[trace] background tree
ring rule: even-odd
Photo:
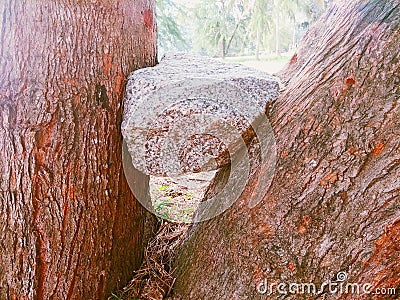
[[[258,60],[260,51],[268,49],[270,50],[274,49],[275,54],[279,54],[283,47],[286,51],[296,42],[295,37],[297,25],[305,20],[311,21],[314,17],[318,16],[323,8],[323,3],[319,0],[308,1],[304,0],[224,0],[218,1],[202,0],[197,7],[194,19],[197,24],[196,28],[191,32],[197,49],[203,49],[207,53],[213,55],[219,53],[223,50],[220,56],[225,56],[230,49],[230,55],[237,55],[243,53],[244,48],[252,49]],[[232,47],[232,43],[236,43],[237,47]]]
[[[271,283],[313,283],[319,287],[326,281],[336,281],[336,274],[342,270],[348,274],[348,283],[370,284],[375,288],[400,288],[400,251],[398,245],[400,234],[400,137],[399,75],[400,69],[398,50],[400,38],[400,1],[359,0],[332,6],[307,34],[297,53],[281,76],[286,84],[286,89],[267,112],[275,133],[278,159],[272,183],[263,201],[253,208],[249,208],[255,187],[263,183],[257,181],[257,175],[264,173],[268,163],[255,170],[240,198],[228,211],[214,219],[193,226],[175,262],[176,272],[175,294],[184,299],[264,299],[265,295],[259,295],[256,288],[265,278]],[[326,289],[322,295],[296,295],[292,297],[339,299],[398,299],[397,295],[330,294]],[[210,196],[229,174],[229,168],[220,170],[209,193]]]
[[[133,69],[156,64],[156,33],[153,1],[135,0],[110,1],[28,0],[13,1],[3,0],[0,4],[0,243],[0,299],[103,299],[127,282],[134,269],[140,265],[145,241],[144,224],[147,214],[134,198],[125,180],[121,162],[122,139],[120,132],[121,112],[125,78]],[[148,178],[132,169],[140,195],[147,195]]]
[[[243,2],[231,0],[220,0],[216,1],[212,0],[202,0],[195,9],[196,21],[197,22],[194,37],[193,37],[195,45],[199,50],[204,50],[213,55],[219,54],[224,59],[234,43],[239,43],[243,36],[241,33],[243,30],[243,23],[245,19]]]
[[[275,54],[278,56],[284,47],[287,52],[291,45],[294,49],[296,30],[297,26],[301,20],[301,19],[313,23],[318,19],[325,9],[324,2],[321,0],[273,0],[273,8],[274,32]],[[289,40],[291,36],[293,40]]]
[[[189,44],[188,38],[185,35],[184,27],[180,27],[177,20],[183,18],[182,15],[188,13],[187,8],[171,0],[156,0],[157,10],[157,23],[158,39],[159,53],[163,53],[169,51],[183,51],[188,50]]]
[[[250,8],[251,13],[249,22],[250,34],[251,38],[254,40],[256,45],[255,50],[255,54],[257,61],[259,58],[260,48],[265,40],[267,35],[271,33],[273,25],[272,16],[273,5],[270,0],[255,0],[252,4]]]

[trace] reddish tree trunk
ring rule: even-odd
[[[215,219],[194,225],[175,262],[177,279],[174,292],[178,299],[267,299],[255,289],[265,278],[270,283],[315,283],[318,287],[324,282],[337,279],[336,274],[341,271],[348,273],[348,282],[361,284],[370,283],[374,288],[397,288],[397,296],[390,295],[332,294],[325,290],[323,299],[396,299],[400,293],[400,197],[400,108],[399,103],[400,85],[400,1],[349,1],[341,6],[334,5],[320,20],[303,40],[300,50],[282,75],[287,84],[285,90],[269,110],[269,117],[275,133],[279,158],[272,184],[262,202],[252,209],[248,207],[254,188],[257,184],[257,174],[250,178],[246,189],[233,207]],[[319,299],[323,296],[309,295],[289,295],[289,299]],[[218,187],[218,181],[225,181],[229,170],[220,171],[213,186]],[[284,298],[276,292],[269,299]]]
[[[0,262],[0,299],[101,299],[109,296],[111,291],[127,282],[132,271],[141,264],[144,239],[143,230],[146,213],[134,198],[124,178],[121,160],[122,141],[120,130],[122,99],[126,75],[137,68],[155,64],[156,51],[155,47],[156,31],[153,18],[154,1],[143,0],[127,1],[22,0],[18,1],[2,0],[0,4],[1,21],[0,28]],[[148,177],[136,172],[138,186],[147,194]]]

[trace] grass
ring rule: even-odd
[[[180,179],[174,178],[151,177],[150,182],[150,191],[152,202],[154,209],[154,213],[159,220],[165,220],[170,222],[185,223],[191,223],[192,221],[194,212],[201,200],[208,182],[203,180],[189,178],[186,178],[186,183],[189,182],[194,184],[193,186],[189,187],[181,182]]]
[[[240,63],[249,62],[259,61],[260,62],[286,62],[291,57],[290,55],[282,54],[282,55],[275,56],[277,55],[269,56],[260,56],[260,59],[258,60],[253,56],[243,56],[231,57],[227,57],[226,56],[225,61],[230,62]]]
[[[160,220],[166,220],[170,222],[190,223],[192,219],[193,213],[195,211],[195,207],[190,204],[180,203],[183,201],[174,201],[174,198],[171,196],[167,196],[167,198],[156,199],[154,202],[154,213],[156,217]],[[190,195],[184,195],[184,199],[190,200],[194,198]]]
[[[254,56],[232,57],[227,57],[224,62],[233,63],[239,63],[244,65],[267,73],[274,74],[278,72],[283,69],[283,68],[289,60],[293,53],[286,53],[278,56],[272,55],[274,56],[260,56],[260,60],[256,60]]]
[[[158,191],[163,191],[171,189],[170,188],[170,186],[169,185],[165,185],[157,188]]]
[[[160,220],[160,219],[164,219],[170,221],[172,221],[172,219],[170,215],[168,213],[169,209],[173,204],[169,199],[167,200],[157,199],[155,203],[154,212],[155,216]]]

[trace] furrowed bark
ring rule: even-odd
[[[120,128],[123,95],[126,76],[135,69],[156,64],[154,1],[91,1],[57,0],[47,1],[5,0],[0,3],[1,22],[0,27],[0,263],[0,299],[102,299],[127,282],[132,271],[140,265],[144,246],[143,225],[147,214],[134,198],[124,177],[121,160],[122,140]],[[147,194],[148,178],[137,171],[138,192]]]
[[[177,278],[173,294],[180,299],[290,299],[394,299],[400,294],[400,250],[399,246],[400,220],[400,125],[399,88],[400,78],[400,58],[398,52],[400,41],[400,1],[351,1],[340,6],[334,4],[305,37],[298,52],[281,75],[286,83],[286,88],[268,113],[275,133],[279,158],[272,184],[262,202],[253,209],[248,208],[255,186],[261,184],[255,176],[251,177],[245,190],[233,207],[215,219],[193,226],[175,262]],[[282,295],[276,292],[268,297],[257,292],[257,285],[267,279],[269,283],[314,283],[318,288],[326,281],[334,282],[339,271],[347,272],[349,283],[371,284],[373,288],[397,288],[397,295],[330,294],[326,289],[320,296],[310,294]],[[220,173],[218,178],[225,179]],[[257,172],[263,172],[262,166]]]

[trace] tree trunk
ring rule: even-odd
[[[229,52],[232,42],[234,38],[241,23],[241,21],[239,21],[236,25],[234,30],[232,34],[229,39],[228,43],[224,49],[225,49],[224,52],[225,57]],[[226,42],[225,40],[224,45]]]
[[[279,43],[280,45],[279,36],[279,28],[280,24],[279,15],[279,11],[278,0],[274,0],[275,10],[275,55],[277,56],[280,54],[279,49]]]
[[[225,59],[226,55],[226,41],[225,36],[222,40],[221,46],[222,54],[221,52],[222,56],[222,59]]]
[[[1,21],[0,26],[0,195],[0,299],[104,299],[115,289],[126,283],[132,271],[141,264],[144,241],[144,224],[147,214],[134,198],[125,179],[121,163],[122,143],[120,128],[123,92],[126,75],[140,67],[154,65],[156,54],[156,30],[154,24],[154,2],[145,0],[127,1],[22,0],[18,1],[2,0],[0,4]],[[147,194],[148,177],[136,172],[137,184],[141,189],[139,193]]]
[[[348,280],[342,283],[371,284],[370,292],[380,288],[397,288],[397,296],[330,292],[326,285],[321,296],[310,293],[288,294],[285,299],[398,299],[400,284],[400,146],[400,108],[399,104],[400,86],[400,61],[398,52],[400,37],[400,1],[349,1],[341,6],[333,5],[304,38],[296,55],[282,74],[287,87],[267,113],[275,133],[278,158],[272,183],[262,201],[252,209],[248,205],[254,198],[253,191],[263,183],[256,180],[264,173],[264,166],[256,169],[238,201],[225,213],[209,221],[193,225],[188,236],[175,261],[177,279],[173,293],[181,299],[267,299],[262,288],[268,284],[313,283],[319,289],[324,282],[340,283],[339,272],[346,272]],[[230,173],[228,168],[219,172],[209,193],[217,189]],[[275,285],[274,293],[268,299],[284,298]]]

